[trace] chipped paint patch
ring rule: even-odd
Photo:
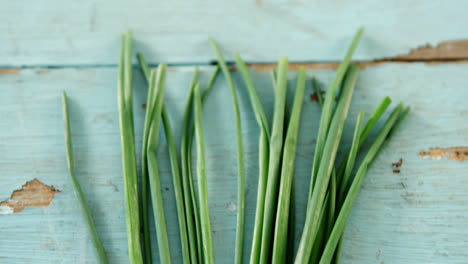
[[[21,69],[0,69],[0,74],[18,75],[21,71]]]
[[[404,55],[387,58],[377,59],[373,61],[352,62],[362,70],[368,67],[376,67],[390,63],[407,64],[415,62],[423,62],[429,65],[438,65],[444,63],[449,63],[464,64],[468,63],[468,40],[459,40],[455,41],[448,41],[442,42],[435,47],[427,45],[410,50],[408,54]],[[291,63],[287,66],[289,71],[298,71],[300,67],[304,67],[305,69],[320,70],[336,70],[339,66],[339,62],[314,63]],[[269,63],[256,63],[252,64],[247,64],[248,67],[258,71],[269,71],[277,68],[277,64]],[[237,66],[232,66],[230,70],[233,72],[237,71]]]
[[[406,55],[396,57],[395,59],[404,60],[408,60],[412,61],[417,60],[439,60],[468,59],[468,40],[457,40],[455,41],[448,41],[442,42],[436,46],[427,45],[413,49]]]
[[[5,214],[18,213],[22,211],[27,207],[45,207],[49,206],[53,199],[56,193],[59,193],[60,191],[51,186],[46,185],[37,179],[33,179],[33,180],[25,183],[20,190],[15,190],[9,199],[0,203],[0,214]]]
[[[419,155],[422,157],[429,157],[433,159],[437,159],[438,160],[447,157],[451,160],[462,161],[468,160],[468,147],[453,147],[451,148],[432,148],[427,151],[420,151]]]
[[[380,60],[365,62],[353,62],[353,64],[359,66],[360,69],[363,70],[369,67],[377,67],[389,64],[393,64],[406,65],[416,62],[423,62],[429,66],[435,66],[448,63],[455,64],[468,64],[468,60],[417,60],[413,61],[409,59],[406,60],[402,59],[398,59],[388,59]],[[308,70],[332,70],[336,71],[339,67],[339,63],[290,63],[288,66],[288,71],[292,71],[297,72],[301,66]],[[257,71],[270,71],[273,69],[277,69],[277,64],[247,64],[248,67],[253,69]],[[231,72],[235,72],[238,70],[237,66],[232,66],[230,69]]]

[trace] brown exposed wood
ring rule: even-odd
[[[411,50],[408,55],[400,56],[393,58],[399,60],[419,61],[434,60],[449,60],[458,59],[456,60],[464,59],[468,59],[468,40],[458,40],[456,41],[449,41],[443,42],[439,44],[435,47],[428,45]]]
[[[317,93],[313,93],[310,97],[310,100],[313,101],[318,102],[318,97]]]
[[[392,163],[392,167],[396,168],[400,168],[401,167],[403,163],[403,159],[401,157],[398,162],[394,163]]]
[[[337,70],[339,63],[291,63],[287,66],[289,71],[298,71],[301,66],[306,69],[321,70]],[[414,61],[407,60],[385,59],[387,60],[382,60],[366,62],[353,62],[353,64],[358,65],[361,70],[365,69],[369,67],[376,67],[381,66],[387,64],[408,64],[416,62]],[[423,62],[427,65],[432,66],[449,63],[454,64],[468,64],[468,59],[466,60],[445,60],[423,61],[415,61],[418,62]],[[270,71],[273,69],[277,69],[277,64],[247,64],[248,67],[256,70],[257,71]],[[237,66],[231,66],[231,72],[237,72]]]
[[[434,159],[442,159],[443,157],[447,157],[451,160],[462,161],[468,160],[468,147],[453,147],[451,148],[432,148],[427,151],[420,151],[419,155],[422,157],[430,157]]]
[[[20,73],[21,69],[0,69],[0,74],[5,74],[16,75]]]
[[[438,65],[444,63],[468,64],[468,40],[459,40],[457,41],[449,41],[441,43],[435,47],[428,45],[411,50],[408,54],[394,57],[364,62],[354,62],[354,64],[359,66],[361,70],[362,70],[368,67],[377,67],[382,65],[391,63],[406,64],[414,62],[423,62],[429,65]],[[320,70],[326,69],[329,70],[335,70],[339,67],[339,62],[329,62],[325,63],[290,63],[288,66],[289,71],[298,71],[301,66],[307,69]],[[258,71],[269,71],[277,68],[277,64],[248,64],[248,68],[252,68]],[[230,70],[234,72],[237,71],[237,67],[233,66]]]
[[[0,206],[7,206],[13,209],[13,213],[17,213],[23,211],[27,207],[45,207],[49,206],[55,195],[55,194],[61,192],[52,186],[45,185],[37,179],[33,179],[33,180],[25,183],[20,190],[15,190],[9,199],[0,203]]]

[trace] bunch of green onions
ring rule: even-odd
[[[349,62],[362,34],[362,28],[357,33],[323,98],[317,81],[312,79],[322,110],[310,179],[305,223],[296,252],[294,252],[295,214],[294,164],[306,83],[306,70],[302,67],[298,70],[293,104],[289,110],[286,102],[288,82],[288,58],[281,58],[278,63],[277,71],[273,71],[272,80],[275,99],[272,126],[270,127],[247,66],[238,54],[234,56],[235,62],[244,80],[256,120],[260,129],[258,185],[253,236],[249,260],[250,264],[265,263],[339,263],[346,223],[361,183],[371,165],[396,131],[410,109],[399,103],[390,114],[359,165],[355,164],[359,151],[377,122],[391,103],[390,98],[385,97],[363,127],[364,111],[360,111],[355,125],[352,143],[341,165],[334,167],[359,70]],[[141,161],[141,202],[138,196],[132,105],[132,44],[131,33],[125,33],[122,38],[122,46],[119,67],[118,93],[127,234],[130,263],[152,263],[150,238],[148,202],[152,201],[160,263],[171,263],[171,258],[166,227],[159,173],[156,155],[161,120],[167,142],[174,186],[183,263],[214,263],[208,200],[202,108],[220,70],[224,75],[231,93],[235,124],[238,174],[236,238],[234,263],[243,263],[244,233],[245,189],[244,156],[240,112],[235,86],[228,66],[214,40],[209,41],[218,59],[218,65],[203,93],[198,78],[198,67],[194,72],[184,113],[179,158],[168,114],[164,104],[164,86],[167,67],[164,63],[159,64],[157,71],[151,70],[141,54],[137,55],[140,67],[148,83],[147,110],[144,127]],[[68,112],[64,110],[66,126],[67,151],[69,158],[70,173],[75,184],[83,215],[87,221],[100,264],[107,261],[79,186],[73,174]],[[197,155],[196,174],[199,192],[195,192],[190,154],[195,136]],[[143,238],[140,242],[140,220],[143,227]],[[66,96],[63,102],[66,110]]]

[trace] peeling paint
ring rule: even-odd
[[[0,76],[1,74],[12,75],[18,75],[21,71],[21,69],[0,69]]]
[[[59,193],[60,191],[51,186],[46,185],[37,179],[33,179],[33,180],[25,183],[20,190],[15,190],[9,199],[0,203],[0,214],[5,214],[18,213],[22,211],[27,207],[45,207],[49,206],[53,199],[56,193]]]
[[[376,67],[388,64],[410,64],[416,62],[423,62],[429,66],[435,66],[448,63],[455,64],[468,64],[468,60],[445,60],[419,60],[415,61],[407,60],[400,60],[391,58],[391,59],[378,60],[366,62],[353,62],[353,64],[359,66],[360,69],[363,70],[369,67]],[[308,70],[337,70],[339,66],[339,63],[290,63],[287,70],[297,72],[301,66]],[[248,67],[253,69],[257,71],[270,71],[277,68],[277,64],[247,64]],[[231,72],[235,72],[238,70],[237,66],[232,66],[230,69]]]
[[[468,40],[457,40],[455,41],[448,41],[442,42],[436,46],[427,45],[413,49],[406,55],[396,57],[395,59],[400,60],[407,60],[411,61],[418,60],[449,60],[458,59],[456,60],[464,59],[468,59]]]
[[[354,62],[354,64],[359,66],[361,70],[362,70],[368,67],[376,67],[391,63],[406,64],[416,62],[423,62],[429,65],[438,65],[442,63],[451,63],[464,64],[468,63],[468,40],[458,40],[456,41],[449,41],[443,42],[434,47],[427,45],[410,50],[408,54],[389,58],[378,59],[373,61],[358,62]],[[336,70],[339,66],[340,62],[314,63],[291,63],[287,66],[289,71],[298,71],[300,67],[316,70]],[[258,71],[269,71],[277,68],[277,64],[272,63],[260,64],[254,63],[256,64],[248,64],[247,66]],[[237,71],[237,66],[232,66],[230,69],[232,73]]]
[[[427,151],[420,151],[419,154],[422,157],[429,157],[433,159],[437,159],[438,160],[447,157],[451,160],[462,161],[468,160],[468,147],[453,147],[451,148],[432,148]]]

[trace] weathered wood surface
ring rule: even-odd
[[[41,1],[27,0],[23,1],[3,1],[0,10],[0,67],[42,65],[48,66],[73,65],[116,65],[120,33],[129,29],[134,31],[137,48],[145,53],[153,64],[162,61],[170,63],[207,63],[216,58],[209,47],[207,39],[210,35],[220,42],[228,58],[239,51],[249,62],[275,62],[279,56],[288,56],[293,61],[308,61],[323,62],[340,60],[355,31],[361,26],[365,26],[365,35],[354,56],[355,60],[371,60],[406,55],[409,51],[428,44],[435,46],[444,41],[466,40],[468,36],[467,1],[453,0],[376,1],[372,0],[342,1],[290,1],[270,0],[228,1],[184,1],[180,3],[144,0],[128,1],[121,0],[109,1],[90,0],[76,1],[50,0]],[[411,58],[459,58],[451,53],[456,49],[442,50],[449,53],[442,56],[423,50],[424,56],[420,53],[412,54]],[[461,49],[464,58],[468,58],[468,43],[464,42]]]
[[[7,70],[0,73],[0,171],[2,178],[0,189],[0,200],[8,199],[13,191],[35,178],[60,190],[48,207],[26,208],[20,213],[0,215],[0,263],[94,263],[93,250],[82,221],[67,173],[62,129],[60,90],[65,89],[69,96],[70,108],[77,174],[111,263],[128,263],[126,242],[116,90],[117,70],[113,67],[88,67],[84,68]],[[456,64],[426,65],[422,63],[392,64],[364,68],[359,77],[343,139],[344,146],[350,145],[355,117],[361,108],[369,114],[386,94],[394,100],[393,107],[400,99],[412,107],[412,111],[388,147],[374,164],[363,183],[348,224],[342,263],[467,263],[468,226],[467,163],[448,159],[434,160],[421,158],[418,152],[435,147],[449,147],[468,146],[468,112],[467,99],[468,65]],[[204,109],[205,129],[207,145],[207,169],[215,258],[216,263],[230,263],[233,257],[236,199],[236,167],[232,109],[226,80],[222,77],[217,80]],[[301,231],[304,219],[305,195],[308,184],[319,115],[319,106],[308,98],[312,91],[309,81],[303,109],[296,162],[297,220],[297,231]],[[234,73],[235,82],[239,91],[247,169],[246,254],[250,248],[257,180],[257,142],[259,133],[245,88],[239,74]],[[175,67],[168,74],[166,103],[177,139],[180,135],[181,117],[193,67]],[[172,254],[177,264],[181,262],[172,184],[164,136],[158,154]],[[140,144],[143,124],[146,87],[139,72],[134,70],[136,142]],[[273,100],[269,72],[250,70],[270,121],[272,114]],[[333,70],[308,70],[309,77],[316,76],[324,88],[331,80],[334,74]],[[397,162],[401,157],[403,161],[400,174],[393,174],[391,163]],[[202,70],[202,85],[206,83],[212,68],[205,66]],[[292,70],[289,77],[292,83],[296,73]],[[154,256],[157,262],[157,249],[155,243]],[[116,36],[111,40],[117,49]],[[126,19],[115,19],[117,24]],[[115,51],[109,58],[115,58]]]

